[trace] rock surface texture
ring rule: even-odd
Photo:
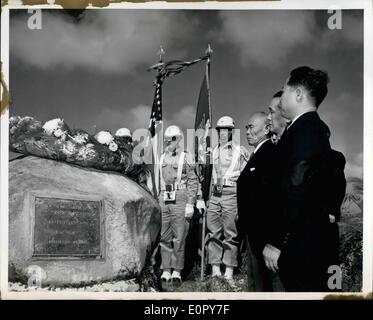
[[[30,271],[41,283],[56,284],[76,284],[110,280],[119,276],[130,277],[139,273],[144,266],[148,255],[152,252],[157,240],[161,224],[160,208],[151,195],[130,179],[117,173],[87,169],[56,161],[29,156],[24,158],[16,159],[9,163],[9,262],[12,268],[30,277]],[[84,205],[90,201],[101,204],[92,209]],[[69,209],[73,204],[78,210]],[[10,273],[8,281],[14,281]]]

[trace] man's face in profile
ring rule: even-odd
[[[253,115],[249,120],[247,125],[246,126],[246,133],[248,144],[255,147],[261,142],[266,139],[267,135],[269,131],[269,125],[267,124],[267,120],[266,118],[261,116]]]
[[[268,120],[269,120],[271,128],[271,132],[278,134],[276,135],[281,135],[284,128],[285,128],[286,124],[286,119],[282,117],[281,112],[279,107],[281,99],[281,97],[276,97],[272,99],[268,108],[269,108]]]
[[[288,77],[282,89],[283,92],[280,100],[279,109],[281,113],[282,117],[283,117],[289,120],[292,120],[294,109],[296,109],[296,90],[288,85],[288,81],[289,79]]]

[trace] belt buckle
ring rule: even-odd
[[[219,197],[221,197],[222,193],[223,186],[219,184],[215,184],[213,187],[213,195]]]
[[[164,201],[167,202],[175,202],[176,200],[176,192],[174,184],[169,184],[165,186],[166,188],[165,192],[164,193]]]
[[[169,192],[176,190],[175,189],[175,188],[174,184],[168,184],[165,186],[166,190],[164,191]]]
[[[167,202],[175,202],[176,200],[176,191],[174,190],[172,191],[165,191],[164,194],[164,201]]]

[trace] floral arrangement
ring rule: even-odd
[[[44,123],[28,116],[24,117],[14,116],[9,119],[9,142],[10,150],[27,155],[32,155],[45,158],[72,163],[79,166],[103,170],[115,171],[125,175],[137,182],[147,190],[146,184],[147,166],[133,163],[132,158],[133,145],[121,142],[121,137],[115,137],[108,131],[100,131],[94,136],[80,129],[73,130],[67,125],[63,119],[58,118],[50,120]]]

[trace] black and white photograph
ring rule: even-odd
[[[285,299],[293,293],[303,293],[305,299],[372,291],[372,219],[366,215],[367,185],[366,159],[372,151],[365,141],[373,137],[367,128],[372,100],[365,86],[372,81],[371,58],[371,39],[366,28],[372,10],[370,1],[358,1],[349,7],[339,6],[338,1],[327,1],[318,8],[315,2],[305,1],[298,8],[292,0],[258,5],[249,3],[181,4],[154,3],[117,5],[104,8],[69,9],[56,6],[11,6],[2,10],[1,207],[1,288],[3,298],[104,297],[113,293],[124,299],[188,297],[221,298],[226,295],[238,299]],[[5,91],[9,98],[5,107]]]

